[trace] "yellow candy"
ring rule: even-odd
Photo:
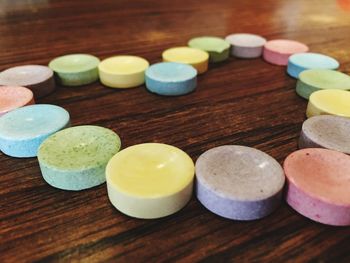
[[[164,61],[169,62],[176,62],[180,63],[189,64],[193,66],[198,72],[198,74],[204,73],[208,69],[208,65],[209,55],[208,53],[202,50],[194,48],[186,47],[175,47],[164,51],[162,55]]]
[[[350,117],[350,93],[349,91],[330,89],[320,90],[313,93],[310,96],[306,114],[308,118],[313,116],[325,114],[341,116],[346,117]]]
[[[110,160],[106,168],[106,176],[108,195],[111,202],[117,209],[125,214],[133,217],[146,219],[163,217],[174,213],[184,207],[190,199],[192,194],[194,174],[194,164],[191,158],[184,152],[176,147],[164,144],[154,143],[146,143],[129,147],[119,152]]]
[[[139,86],[143,84],[145,80],[145,70],[149,67],[149,63],[144,59],[140,57],[134,56],[115,56],[106,59],[101,62],[98,67],[100,79],[102,83],[106,86],[116,88],[129,88]]]

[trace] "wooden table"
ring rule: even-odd
[[[125,216],[112,207],[107,197],[105,185],[81,192],[62,191],[49,186],[42,179],[36,158],[16,159],[0,154],[0,262],[42,261],[78,261],[149,262],[170,260],[188,262],[202,260],[206,262],[243,261],[304,261],[308,260],[337,262],[350,260],[350,228],[321,225],[311,221],[298,214],[284,203],[280,209],[265,219],[249,222],[230,221],[210,213],[194,198],[183,210],[171,216],[156,220],[138,220]],[[50,1],[46,0],[18,1],[5,0],[0,2],[0,70],[23,64],[46,64],[56,56],[72,53],[90,53],[102,58],[118,54],[132,54],[144,57],[152,63],[160,61],[162,51],[173,46],[185,45],[191,37],[206,35],[224,36],[237,32],[249,32],[264,35],[267,39],[284,38],[299,40],[309,45],[312,51],[333,56],[341,61],[341,71],[350,72],[350,11],[335,1],[304,0],[282,1],[208,1],[146,1],[108,0],[90,1],[78,0]],[[228,144],[239,144],[255,147],[270,154],[281,163],[288,154],[297,149],[297,141],[302,122],[305,118],[306,101],[295,94],[296,81],[285,74],[286,68],[267,64],[262,59],[242,60],[232,58],[227,62],[211,66],[209,71],[199,77],[197,90],[190,95],[171,98],[158,96],[147,92],[144,87],[125,90],[117,90],[104,87],[99,83],[77,88],[60,87],[55,93],[36,102],[58,104],[70,112],[73,125],[92,124],[111,128],[121,136],[123,147],[145,142],[161,142],[177,146],[186,151],[195,160],[203,152],[213,147]]]

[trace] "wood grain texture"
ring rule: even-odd
[[[271,262],[350,262],[350,229],[317,224],[299,215],[284,203],[278,211],[264,219],[250,222],[229,221],[210,213],[194,198],[185,208],[175,215],[156,220],[140,220],[129,218],[118,212],[108,201],[105,185],[81,192],[69,192],[52,188],[43,181],[36,158],[16,159],[0,154],[0,262],[42,261],[47,262],[95,262],[99,261],[124,262],[159,262],[163,261],[246,262],[258,261]],[[285,1],[246,1],[204,0],[200,1],[112,0],[87,1],[1,0],[0,5],[0,70],[23,64],[46,64],[56,56],[72,53],[90,53],[102,58],[118,54],[142,55],[152,63],[160,61],[162,51],[170,47],[186,44],[191,37],[206,35],[225,36],[238,31],[261,34],[268,39],[287,38],[301,41],[309,45],[312,51],[334,56],[341,62],[341,71],[350,73],[350,14],[340,8],[336,1],[303,0]],[[213,147],[226,144],[239,144],[255,147],[270,154],[281,163],[288,154],[297,149],[297,139],[305,116],[306,102],[295,94],[296,81],[287,76],[284,67],[272,66],[259,59],[245,60],[231,58],[228,62],[210,66],[210,70],[199,77],[197,91],[186,96],[167,98],[148,93],[144,87],[126,90],[115,90],[104,87],[98,83],[76,88],[59,87],[58,91],[37,102],[58,104],[70,111],[73,125],[88,124],[100,125],[113,129],[121,136],[123,147],[145,142],[160,142],[174,145],[186,151],[195,160],[203,152]]]

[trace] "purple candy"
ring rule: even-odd
[[[350,119],[344,117],[329,115],[318,115],[308,119],[303,123],[301,132],[299,140],[299,148],[324,148],[339,151],[350,155]]]
[[[243,146],[231,145],[227,145],[214,148],[207,151],[200,156],[196,163],[196,192],[198,200],[208,209],[212,212],[220,216],[231,219],[240,220],[252,220],[264,217],[271,213],[280,205],[282,198],[282,190],[285,182],[284,171],[278,162],[270,156],[263,152],[253,148]]]
[[[263,51],[263,48],[266,42],[266,39],[258,35],[252,34],[242,33],[238,33],[240,34],[231,34],[224,39],[232,45],[231,53],[233,57],[234,56],[240,58],[256,58],[261,56]]]

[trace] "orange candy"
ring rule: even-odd
[[[34,104],[34,100],[32,91],[27,88],[18,86],[0,86],[0,116],[1,116],[8,112],[21,107],[28,105]]]

